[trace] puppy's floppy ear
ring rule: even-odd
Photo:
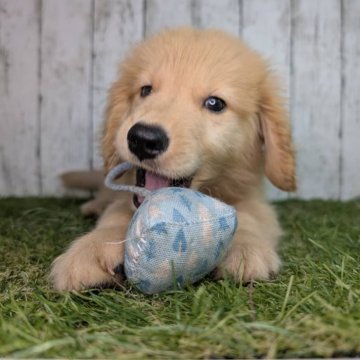
[[[102,137],[101,147],[105,170],[107,172],[121,161],[115,147],[115,140],[117,132],[120,126],[121,121],[128,112],[130,107],[130,101],[127,89],[125,87],[120,79],[112,85],[109,91],[105,116],[105,120]]]
[[[264,142],[265,156],[265,173],[271,182],[280,189],[286,191],[296,191],[295,157],[292,143],[288,113],[284,106],[283,100],[274,79],[271,74],[268,73],[261,86],[260,91],[259,117],[260,125],[260,135]]]

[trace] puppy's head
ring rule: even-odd
[[[294,160],[287,116],[276,86],[266,64],[257,53],[251,50],[241,41],[222,32],[213,30],[207,31],[183,28],[163,32],[139,45],[122,64],[120,77],[110,89],[102,146],[107,170],[121,161],[131,162],[141,169],[139,182],[149,188],[171,185],[188,185],[191,180],[195,187],[208,186],[223,181],[223,187],[236,185],[237,180],[243,186],[258,185],[264,162],[266,174],[275,185],[284,190],[291,191],[295,189]]]

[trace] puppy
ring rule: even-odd
[[[113,85],[109,93],[102,143],[102,150],[106,171],[122,161],[132,162],[137,168],[137,172],[125,175],[124,183],[134,182],[149,189],[167,186],[189,186],[219,199],[236,207],[238,216],[238,228],[230,248],[216,272],[217,277],[231,276],[238,282],[256,279],[264,281],[279,270],[280,262],[276,249],[281,232],[274,210],[265,200],[262,189],[262,179],[264,172],[274,185],[285,191],[294,191],[296,187],[294,157],[287,114],[273,75],[263,59],[240,40],[220,31],[180,28],[163,32],[137,46],[123,63],[119,78]],[[125,234],[132,214],[142,200],[129,194],[123,195],[106,208],[93,231],[75,240],[64,254],[54,261],[51,272],[51,278],[57,290],[76,290],[120,282],[123,261]]]
[[[71,171],[61,174],[60,178],[64,187],[70,189],[75,189],[90,190],[95,192],[94,198],[84,203],[80,208],[81,212],[84,216],[98,218],[103,213],[104,209],[120,195],[111,190],[104,185],[104,173],[100,170],[85,170],[81,171]]]

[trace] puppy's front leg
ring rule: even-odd
[[[73,242],[66,252],[59,256],[53,263],[50,278],[53,283],[55,288],[60,291],[69,290],[78,290],[93,287],[119,283],[122,279],[121,273],[124,254],[124,242],[128,225],[132,215],[129,205],[123,201],[119,201],[111,204],[100,219],[95,229],[89,233],[79,238]]]
[[[235,234],[232,244],[230,248],[216,272],[217,277],[221,278],[227,275],[231,276],[238,282],[242,281],[247,282],[251,280],[265,280],[269,279],[271,275],[278,272],[281,263],[276,250],[278,239],[282,233],[274,211],[271,206],[258,200],[254,201],[248,201],[237,206],[238,222],[238,228]]]

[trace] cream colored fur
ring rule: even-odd
[[[244,43],[236,38],[216,30],[194,30],[187,27],[164,32],[138,45],[123,63],[119,77],[109,92],[102,146],[106,170],[123,161],[128,161],[171,178],[176,178],[194,175],[192,187],[235,206],[238,212],[238,228],[231,247],[216,273],[218,277],[229,275],[239,282],[254,279],[266,280],[280,269],[280,261],[276,249],[281,230],[274,211],[264,198],[262,187],[263,171],[275,185],[286,191],[293,191],[296,187],[294,159],[287,113],[274,78],[265,61]],[[67,251],[54,261],[50,277],[57,290],[77,290],[108,283],[116,284],[120,279],[112,270],[123,262],[124,244],[119,242],[124,240],[128,223],[134,210],[130,195],[126,194],[106,208],[94,231],[74,241]],[[127,148],[127,131],[139,120],[148,124],[156,124],[164,128],[170,139],[168,150],[153,160],[146,160],[141,163]],[[221,113],[212,113],[202,106],[204,101],[210,95],[224,99],[228,107]],[[140,88],[150,83],[153,87],[153,93],[145,98],[140,98]],[[124,182],[134,181],[129,173]]]

